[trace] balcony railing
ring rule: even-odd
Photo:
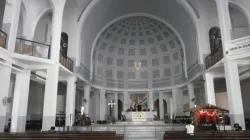
[[[218,47],[217,49],[208,56],[205,58],[206,68],[207,70],[209,68],[218,62],[223,58],[223,51],[222,47]]]
[[[61,52],[60,55],[60,63],[65,67],[71,71],[73,72],[73,65],[74,63],[70,58],[66,57],[63,56]]]
[[[16,39],[16,43],[15,52],[17,53],[26,55],[30,56],[34,56],[36,57],[49,59],[50,57],[50,45],[37,42],[33,41],[20,38],[18,38]]]
[[[6,43],[7,35],[4,31],[0,30],[0,47],[7,49],[6,48]]]

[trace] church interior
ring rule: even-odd
[[[203,138],[212,139],[246,139],[250,138],[250,92],[250,7],[250,0],[0,0],[0,139],[22,138],[27,139],[58,138],[97,140],[141,140],[155,140],[198,139]],[[186,134],[188,124],[194,126],[194,131],[191,136]]]

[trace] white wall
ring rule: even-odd
[[[78,12],[79,14],[78,6],[76,2],[76,0],[67,0],[65,6],[64,10],[63,19],[62,32],[63,32],[67,33],[69,38],[68,39],[68,56],[74,60],[75,60],[76,57],[78,52],[77,53],[77,48],[76,43],[77,45],[76,38],[77,26]]]
[[[229,110],[228,103],[228,97],[226,92],[220,92],[215,94],[216,101],[216,105],[225,109]]]
[[[52,21],[52,13],[47,13],[49,14],[44,15],[39,21],[36,27],[35,33],[34,36],[34,41],[40,42],[43,43],[51,44],[51,37],[52,33],[51,29]]]

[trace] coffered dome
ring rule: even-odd
[[[94,55],[94,76],[93,83],[94,85],[103,86],[107,88],[141,89],[148,88],[159,88],[177,85],[185,82],[183,67],[183,53],[181,44],[179,39],[176,35],[173,30],[163,23],[152,18],[139,16],[134,16],[123,19],[109,26],[101,35],[96,43]],[[138,62],[142,65],[139,70],[136,69],[134,62]]]

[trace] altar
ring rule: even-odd
[[[155,115],[156,116],[157,116],[157,112],[155,111],[149,112],[143,111],[139,111],[141,112],[122,112],[122,116],[123,115],[126,117],[127,121],[139,122],[144,121],[153,121]]]

